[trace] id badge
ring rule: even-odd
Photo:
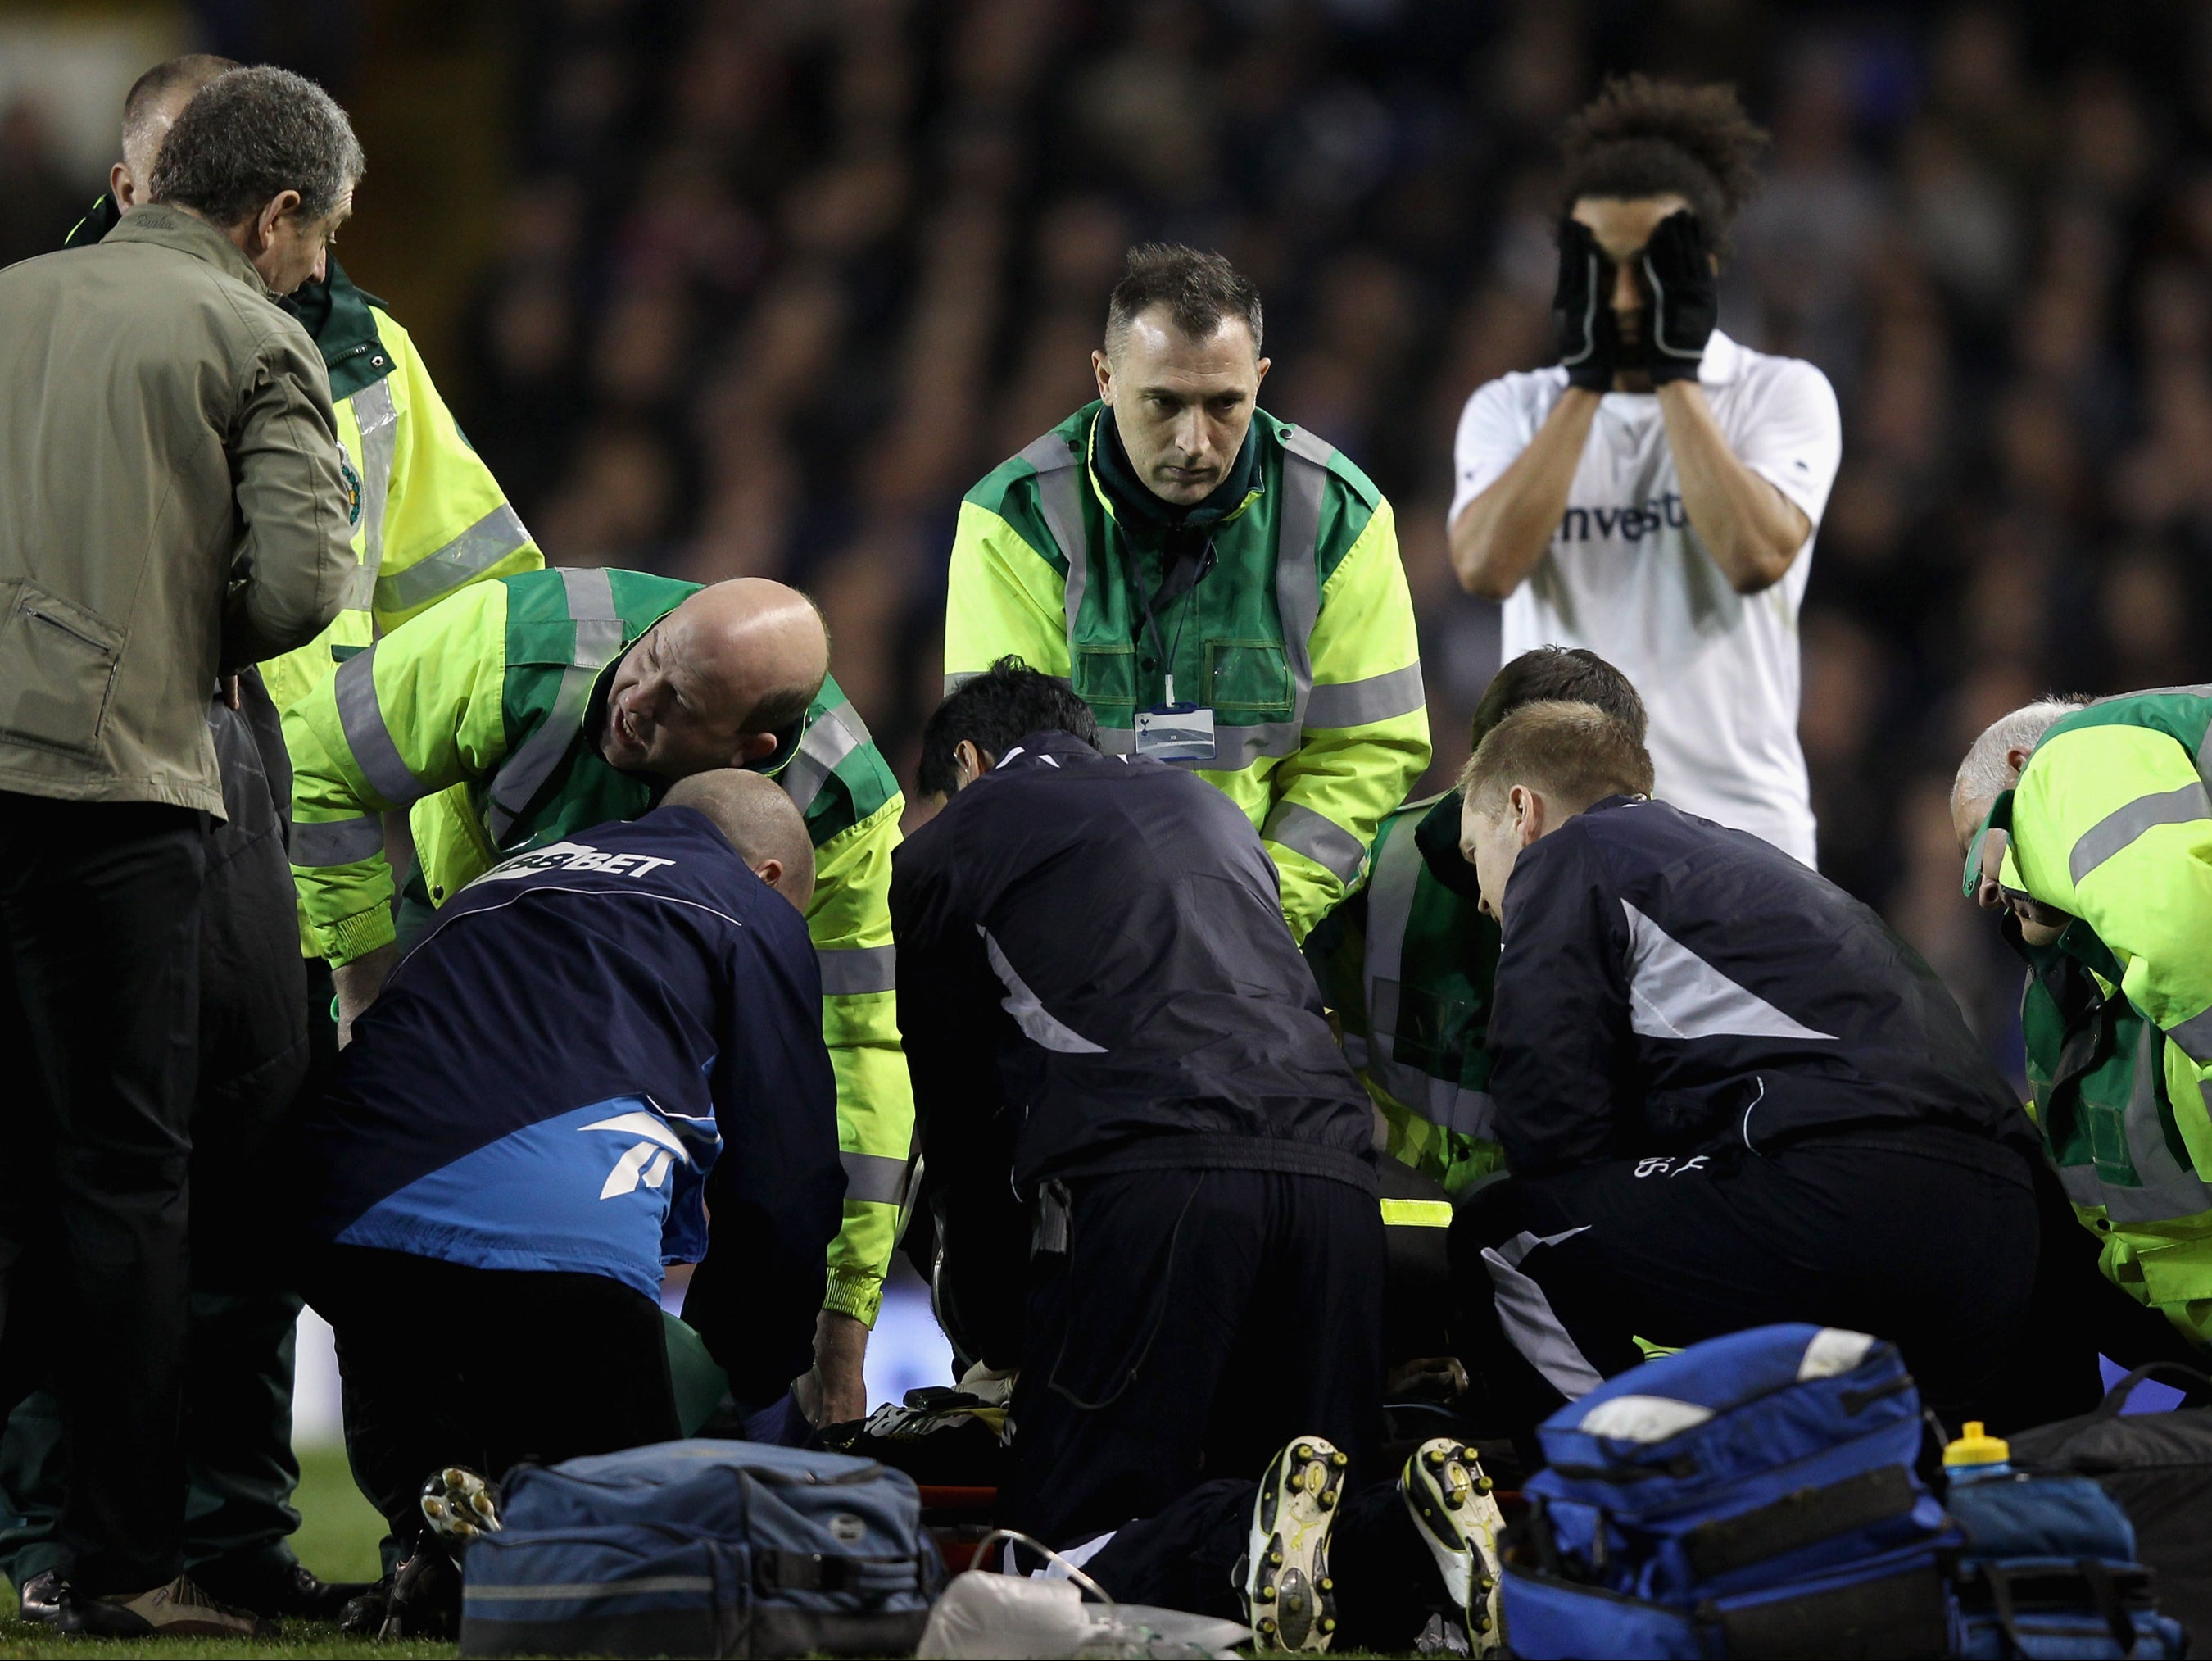
[[[1137,712],[1135,751],[1139,756],[1166,761],[1212,761],[1217,754],[1213,711],[1209,708],[1189,703],[1171,703]]]

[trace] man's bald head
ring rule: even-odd
[[[780,738],[801,720],[829,672],[827,629],[811,601],[796,589],[766,579],[741,578],[714,585],[690,596],[637,642],[623,660],[611,684],[600,748],[609,763],[621,770],[675,777],[763,760],[775,751]]]
[[[815,879],[814,853],[804,820],[794,803],[777,783],[762,776],[736,769],[720,769],[687,776],[671,788],[662,805],[688,806],[712,819],[751,870],[804,913],[811,901]]]
[[[191,53],[171,58],[145,71],[131,87],[124,103],[121,137],[122,161],[111,169],[111,190],[118,208],[126,211],[143,200],[161,144],[179,113],[198,91],[220,76],[241,66],[234,60],[212,54]]]

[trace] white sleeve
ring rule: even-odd
[[[1526,377],[1509,376],[1494,380],[1478,388],[1468,400],[1458,424],[1455,445],[1455,490],[1446,524],[1455,521],[1467,503],[1492,484],[1532,442],[1535,428],[1514,384]]]
[[[1841,443],[1840,417],[1836,396],[1826,375],[1812,363],[1794,358],[1777,358],[1762,364],[1764,385],[1747,404],[1736,453],[1749,469],[1774,485],[1818,528],[1840,462]]]

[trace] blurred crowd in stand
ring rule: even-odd
[[[565,0],[513,13],[514,153],[502,249],[459,333],[475,359],[433,367],[550,560],[643,566],[697,579],[774,574],[813,591],[835,630],[836,672],[903,776],[939,691],[944,568],[960,495],[984,472],[1092,395],[1089,356],[1126,244],[1154,237],[1220,248],[1261,285],[1273,369],[1261,403],[1346,448],[1392,497],[1422,623],[1439,788],[1464,757],[1468,713],[1496,662],[1496,610],[1460,595],[1443,556],[1453,423],[1476,384],[1547,360],[1555,202],[1549,136],[1612,70],[1734,80],[1774,137],[1766,192],[1740,223],[1720,315],[1736,338],[1817,362],[1842,398],[1846,448],[1804,608],[1804,713],[1825,870],[1890,916],[2008,1057],[2018,970],[1960,893],[1943,788],[1971,734],[2044,688],[2100,692],[2212,677],[2212,10],[2171,3],[1796,7],[1744,0]],[[18,114],[0,112],[0,240],[48,216],[56,181]]]

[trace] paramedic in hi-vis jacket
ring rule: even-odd
[[[2076,1216],[2097,1242],[2104,1275],[2185,1334],[2202,1366],[2202,1346],[2212,1341],[2212,1129],[2203,1086],[2212,1074],[2212,810],[2204,780],[2212,761],[2212,686],[2137,692],[2085,704],[2044,701],[2004,716],[1978,739],[1960,768],[1951,800],[1954,827],[1966,850],[1965,891],[1987,909],[2012,912],[2007,934],[2030,964],[2022,1020],[2036,1119]],[[2106,1354],[2131,1362],[2155,1358],[2163,1333],[2135,1331],[2108,1306],[2085,1300],[2079,1311],[2096,1323]]]
[[[951,558],[944,663],[948,690],[1007,654],[1070,681],[1097,716],[1103,746],[1192,769],[1227,794],[1260,832],[1279,874],[1283,914],[1299,940],[1352,884],[1377,826],[1426,768],[1431,752],[1413,616],[1389,505],[1361,471],[1321,439],[1260,411],[1262,318],[1257,291],[1219,255],[1153,245],[1135,249],[1109,302],[1103,347],[1091,355],[1100,396],[990,473],[964,499]]]
[[[410,1555],[387,1592],[387,1633],[434,1631],[459,1602],[425,1479],[462,1491],[526,1457],[544,1463],[675,1439],[681,1434],[658,1299],[665,1262],[697,1262],[684,1310],[746,1408],[775,1402],[805,1363],[823,1251],[838,1226],[841,1193],[833,1076],[822,1037],[818,966],[803,917],[814,874],[810,833],[784,792],[760,776],[726,770],[690,775],[635,822],[597,824],[494,868],[453,897],[364,1019],[301,1132],[313,1302],[337,1332],[356,1474]]]
[[[747,767],[775,777],[803,814],[816,851],[817,877],[807,922],[822,964],[824,1034],[836,1069],[846,1188],[845,1225],[831,1250],[815,1374],[801,1384],[801,1406],[817,1424],[862,1416],[861,1360],[893,1243],[912,1132],[912,1098],[896,1025],[887,893],[903,799],[857,713],[827,672],[828,639],[818,613],[798,591],[758,578],[707,587],[625,570],[549,569],[470,587],[357,655],[284,714],[285,738],[295,767],[292,858],[305,919],[336,968],[343,1031],[370,1004],[398,956],[381,816],[418,802],[416,848],[426,901],[440,907],[498,860],[558,842],[587,825],[646,812],[677,778],[717,768]]]

